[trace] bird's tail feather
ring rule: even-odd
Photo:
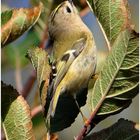
[[[50,109],[49,112],[52,117],[54,116],[56,109],[59,97],[61,92],[61,88],[58,86],[59,87],[55,90],[57,91],[55,92],[50,105]]]

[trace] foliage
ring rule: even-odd
[[[92,112],[91,117],[90,115],[87,123],[81,131],[76,139],[80,140],[86,136],[94,127],[94,125],[102,121],[107,117],[118,113],[127,108],[131,103],[133,98],[138,94],[139,72],[139,60],[138,45],[139,35],[131,28],[130,21],[130,15],[127,1],[123,0],[112,1],[102,0],[87,0],[98,20],[99,24],[108,44],[111,49],[107,59],[106,59],[97,79],[93,85],[91,90],[84,89],[83,94],[77,94],[77,101],[80,107],[86,103],[86,99],[87,93],[90,94],[90,98],[88,98]],[[7,139],[35,139],[32,128],[32,124],[29,106],[22,96],[18,94],[18,92],[10,86],[8,86],[2,82],[2,122],[5,134]],[[2,47],[10,43],[22,35],[26,31],[35,25],[36,21],[40,25],[44,17],[41,14],[42,8],[42,3],[38,6],[30,9],[25,8],[15,9],[3,12],[1,15],[2,19],[2,28],[1,32],[2,38]],[[44,113],[44,117],[46,117],[47,109],[50,101],[50,97],[47,93],[50,80],[51,68],[49,61],[49,55],[47,51],[36,47],[31,49],[27,52],[27,56],[31,61],[36,71],[39,90]],[[51,132],[55,132],[60,131],[68,127],[73,123],[79,112],[76,104],[74,100],[71,96],[62,96],[60,97],[54,118],[51,118]],[[138,136],[138,131],[134,129],[134,123],[126,121],[121,119],[114,125],[109,128],[93,134],[92,134],[84,139],[115,139],[118,132],[122,139],[133,138]],[[31,36],[27,36],[25,40],[29,40],[24,44],[21,43],[20,49],[8,46],[5,50],[7,49],[7,54],[11,61],[14,61],[18,58],[13,56],[16,49],[18,55],[23,55],[30,44],[27,44],[35,37]],[[49,15],[49,13],[45,8],[47,15]],[[46,3],[42,0],[46,8]],[[42,28],[46,27],[45,23]],[[27,48],[23,49],[26,44]],[[122,130],[127,127],[126,131]],[[50,1],[51,8],[53,8],[51,3]],[[39,19],[40,15],[43,17]]]
[[[30,112],[30,109],[27,103],[22,96],[18,94],[18,93],[13,87],[9,85],[9,86],[5,84],[2,81],[1,85],[2,87],[2,108],[1,106],[2,112],[2,116],[3,126],[5,133],[6,138],[7,140],[11,139],[12,140],[31,140],[35,139],[34,136],[32,129],[32,124]]]
[[[123,0],[110,1],[104,0],[87,0],[90,4],[94,13],[98,19],[103,29],[103,33],[104,31],[106,35],[110,44],[114,44],[113,43],[121,31],[125,30],[125,29],[130,23],[129,24],[130,13],[129,13],[127,1]]]
[[[27,103],[24,98],[20,95],[18,93],[12,86],[8,85],[7,85],[2,82],[1,84],[2,88],[2,93],[1,91],[2,99],[2,124],[5,134],[6,139],[9,140],[9,139],[14,140],[25,140],[30,139],[28,140],[33,140],[35,139],[32,128],[31,113],[29,105]],[[28,8],[13,9],[8,11],[6,11],[1,14],[2,18],[2,28],[1,32],[2,38],[2,47],[9,43],[10,43],[20,36],[27,30],[33,26],[37,21],[40,15],[42,7],[41,3],[39,6],[32,8],[28,9]],[[15,52],[14,48],[10,48],[12,49],[8,49],[8,51],[11,51],[10,57],[12,55],[11,59],[14,59],[12,51],[16,54],[20,52]],[[23,49],[19,51],[23,52],[25,50]],[[17,57],[14,58],[17,59]]]
[[[127,140],[129,139],[134,140],[139,139],[139,132],[135,127],[136,124],[133,122],[127,120],[121,119],[119,119],[117,123],[114,124],[108,128],[102,130],[98,132],[92,134],[86,137],[84,140],[93,140],[91,139],[98,140],[118,140],[119,137],[119,140]]]
[[[6,46],[3,50],[2,48],[2,56],[3,54],[2,61],[2,69],[3,69],[7,66],[9,66],[13,68],[16,68],[17,62],[17,60],[20,64],[20,66],[21,68],[27,66],[28,63],[29,65],[29,62],[25,56],[28,49],[35,45],[36,47],[39,43],[39,40],[35,33],[32,31],[30,31],[21,38],[22,40],[18,42],[7,44],[7,48]],[[18,61],[17,59],[18,57]]]
[[[34,25],[38,19],[40,15],[41,11],[42,4],[40,4],[40,6],[29,9],[22,9],[24,8],[9,10],[11,11],[6,11],[1,14],[2,20],[2,27],[1,34],[2,34],[1,38],[1,42],[2,46],[3,46],[11,42],[23,34],[23,33]]]
[[[139,62],[138,57],[138,37],[136,33],[127,30],[125,31],[120,33],[120,34],[117,39],[116,39],[111,52],[107,59],[102,71],[101,71],[92,91],[91,100],[91,106],[92,110],[96,112],[97,110],[97,117],[103,115],[111,114],[115,112],[121,112],[119,111],[127,107],[128,107],[131,102],[130,100],[135,97],[138,93],[138,89],[139,89],[138,85],[139,81],[138,77],[137,68]],[[132,69],[137,72],[132,73]]]

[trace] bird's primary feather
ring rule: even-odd
[[[82,39],[78,40],[73,46],[71,50],[69,50],[65,53],[64,54],[60,60],[58,61],[57,66],[57,74],[54,84],[54,90],[55,92],[56,88],[60,82],[63,78],[70,66],[76,58],[77,56],[78,58],[78,56],[84,48],[84,47],[86,44],[85,45],[85,41],[82,37]]]
[[[64,54],[60,60],[59,60],[57,65],[56,63],[57,67],[57,75],[55,79],[54,78],[53,92],[52,90],[53,97],[52,101],[50,102],[52,102],[50,106],[50,110],[48,110],[52,112],[50,114],[53,116],[55,112],[57,104],[60,94],[62,94],[65,90],[66,89],[58,88],[57,88],[58,86],[61,81],[67,72],[70,66],[76,58],[82,51],[86,45],[85,43],[86,43],[85,39],[83,38],[75,42],[71,50],[69,50],[65,53]],[[57,89],[57,92],[56,90]]]

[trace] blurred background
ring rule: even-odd
[[[41,17],[34,27],[19,38],[18,39],[1,50],[1,78],[5,83],[10,84],[15,88],[21,93],[25,94],[25,98],[27,95],[27,100],[32,110],[33,116],[33,126],[35,135],[37,140],[41,140],[45,134],[46,130],[45,126],[41,112],[36,114],[39,109],[40,101],[38,91],[37,84],[35,80],[35,74],[33,68],[31,64],[25,56],[28,49],[34,46],[39,46],[43,48],[46,48],[48,34],[47,33],[47,20],[51,10],[63,0],[52,1],[54,0],[41,0],[45,6],[44,12],[41,15]],[[75,0],[74,2],[78,8],[82,19],[92,32],[94,36],[98,51],[98,63],[100,63],[104,60],[108,53],[108,49],[105,40],[96,20],[95,16],[93,14],[87,6],[85,0]],[[125,118],[133,121],[139,123],[139,99],[137,95],[133,100],[133,101],[129,108],[128,108],[119,114],[112,116],[101,122],[97,125],[93,131],[95,132],[112,125],[114,123],[120,118]],[[65,140],[65,139],[69,140],[73,139],[73,136],[76,136],[82,127],[84,122],[79,114],[72,126],[58,133],[61,140]],[[1,7],[2,11],[4,11],[12,8],[31,7],[37,4],[39,2],[36,0],[1,0]],[[139,13],[138,15],[139,7],[139,0],[128,0],[132,16],[131,17],[131,22],[135,25],[135,29],[138,33],[139,30],[138,28],[139,22]],[[89,108],[87,104],[86,106],[82,107],[82,110],[87,117],[89,116]]]

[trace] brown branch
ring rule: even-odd
[[[93,124],[92,121],[96,114],[101,105],[104,100],[106,95],[104,95],[95,108],[91,114],[88,120],[86,121],[84,126],[82,130],[81,130],[79,134],[75,139],[76,140],[81,140],[89,133],[92,128],[95,128],[93,127],[97,124]]]
[[[6,140],[6,139],[3,127],[1,127],[1,140]]]
[[[48,134],[50,135],[49,139],[48,136],[47,134],[44,135],[42,140],[59,140],[58,135],[57,133]]]
[[[42,106],[40,105],[35,107],[34,107],[31,112],[31,114],[32,118],[38,114],[38,113],[42,112]]]
[[[90,9],[88,6],[84,8],[84,9],[79,12],[81,13],[79,13],[81,17],[83,17],[87,14],[89,13]]]
[[[16,65],[15,76],[16,81],[15,79],[16,83],[16,88],[18,92],[20,92],[22,88],[22,83],[21,70],[21,64],[19,59],[16,59],[16,63],[15,61]],[[17,58],[19,58],[19,53],[16,48],[14,48],[16,55]]]
[[[86,122],[83,128],[80,132],[79,135],[74,139],[77,140],[81,140],[88,134],[91,129],[90,126],[91,128],[91,124],[93,119],[95,115],[95,112],[93,112],[93,113],[90,117]]]
[[[45,48],[46,46],[46,45],[48,38],[48,30],[47,25],[46,23],[46,28],[44,32],[44,34],[40,43],[39,48]]]

